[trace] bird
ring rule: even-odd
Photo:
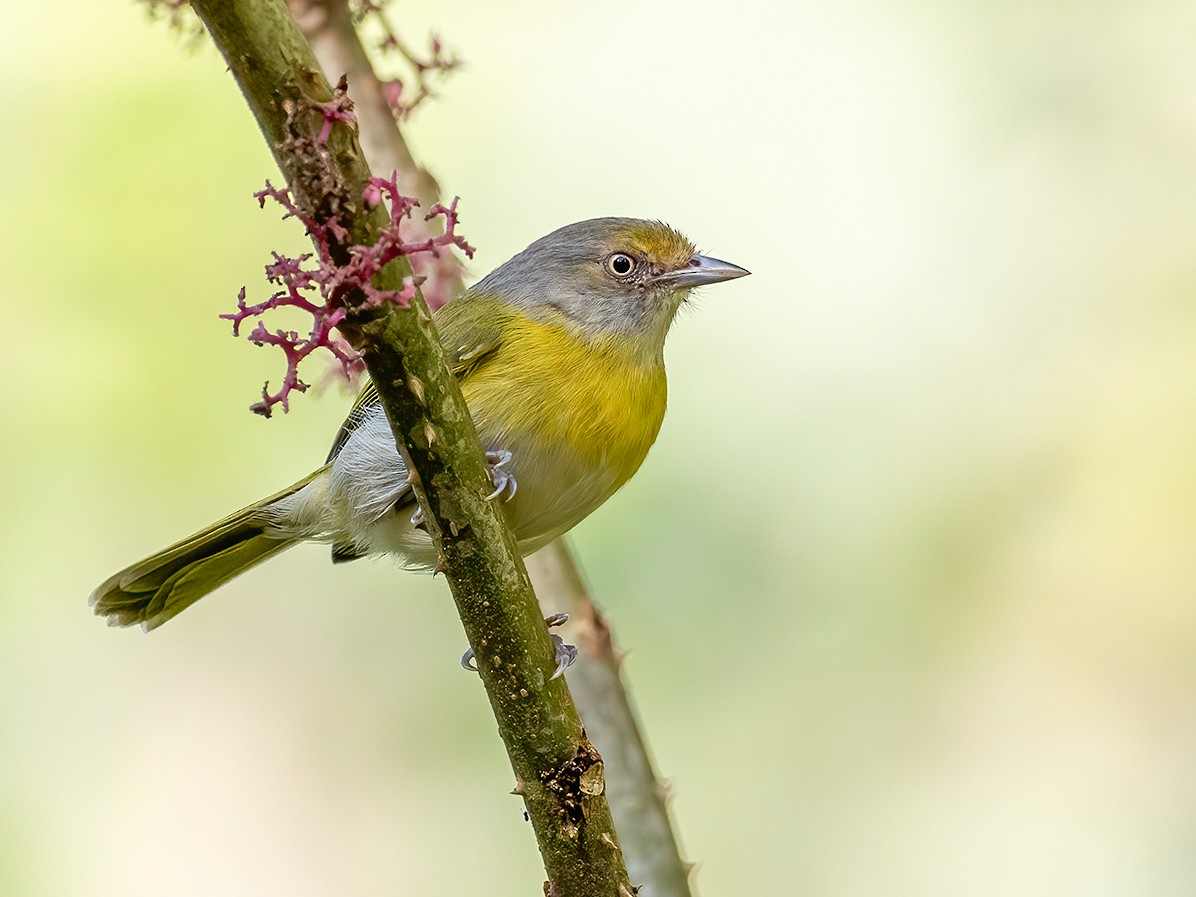
[[[566,225],[537,240],[435,312],[434,321],[486,453],[495,489],[522,555],[527,556],[571,529],[620,489],[639,469],[661,429],[668,398],[663,348],[672,322],[694,288],[746,276],[745,268],[701,254],[682,233],[659,221],[605,216]],[[95,612],[114,626],[140,625],[147,631],[160,626],[227,581],[303,540],[331,543],[335,564],[375,554],[392,554],[405,569],[434,570],[438,552],[423,526],[409,477],[375,388],[367,382],[335,439],[325,464],[299,481],[118,572],[95,589],[90,600]]]

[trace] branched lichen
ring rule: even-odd
[[[423,219],[443,218],[444,232],[411,242],[400,233],[400,225],[412,216],[419,201],[401,194],[394,172],[388,179],[369,177],[362,198],[367,209],[385,202],[391,220],[370,246],[350,245],[346,263],[334,260],[332,246],[345,240],[347,232],[334,215],[319,221],[294,203],[288,190],[277,188],[267,182],[265,188],[253,195],[263,207],[269,198],[285,209],[284,218],[295,218],[303,224],[317,251],[292,257],[273,252],[274,261],[264,268],[268,281],[281,287],[263,302],[248,305],[244,286],[239,292],[237,311],[219,316],[232,322],[234,336],[240,335],[241,325],[249,318],[259,319],[247,338],[257,346],[274,345],[284,353],[287,367],[279,388],[271,393],[268,380],[263,387],[260,400],[249,407],[254,412],[270,418],[276,405],[288,412],[291,393],[307,391],[308,384],[299,377],[299,365],[314,352],[323,349],[331,353],[341,372],[351,379],[363,369],[360,357],[335,331],[348,313],[343,299],[355,289],[365,295],[364,306],[373,308],[387,302],[406,308],[422,278],[404,277],[401,289],[379,289],[373,282],[380,269],[396,258],[427,255],[436,258],[449,247],[456,247],[472,258],[473,248],[457,232],[458,217],[456,197],[448,207],[436,203]],[[311,316],[311,329],[305,337],[293,330],[270,330],[260,317],[271,309],[291,307]],[[320,105],[326,116],[317,143],[325,143],[333,121],[352,122],[351,112],[335,101]]]

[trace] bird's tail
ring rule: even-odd
[[[189,537],[119,572],[100,585],[91,595],[90,602],[97,614],[107,618],[109,625],[124,626],[140,624],[148,631],[171,619],[207,594],[255,565],[301,541],[302,536],[289,534],[275,525],[269,507],[294,494],[321,476],[327,468],[322,468],[287,489],[259,501]]]

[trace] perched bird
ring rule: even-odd
[[[667,389],[662,347],[673,319],[693,288],[744,276],[748,270],[699,254],[685,236],[660,222],[623,218],[599,218],[567,225],[536,241],[435,313],[435,322],[485,448],[496,487],[521,552],[528,555],[573,527],[618,490],[639,468],[657,436],[665,411]],[[408,568],[431,569],[437,552],[423,528],[405,467],[375,390],[368,383],[336,438],[326,464],[298,482],[117,573],[94,591],[91,604],[111,625],[157,627],[248,568],[305,539],[331,542],[334,563],[376,553],[392,553]]]

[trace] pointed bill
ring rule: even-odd
[[[693,287],[721,282],[745,276],[751,273],[747,270],[732,263],[701,255],[696,254],[691,257],[687,266],[677,270],[664,273],[655,278],[655,282],[665,282],[681,287]]]

